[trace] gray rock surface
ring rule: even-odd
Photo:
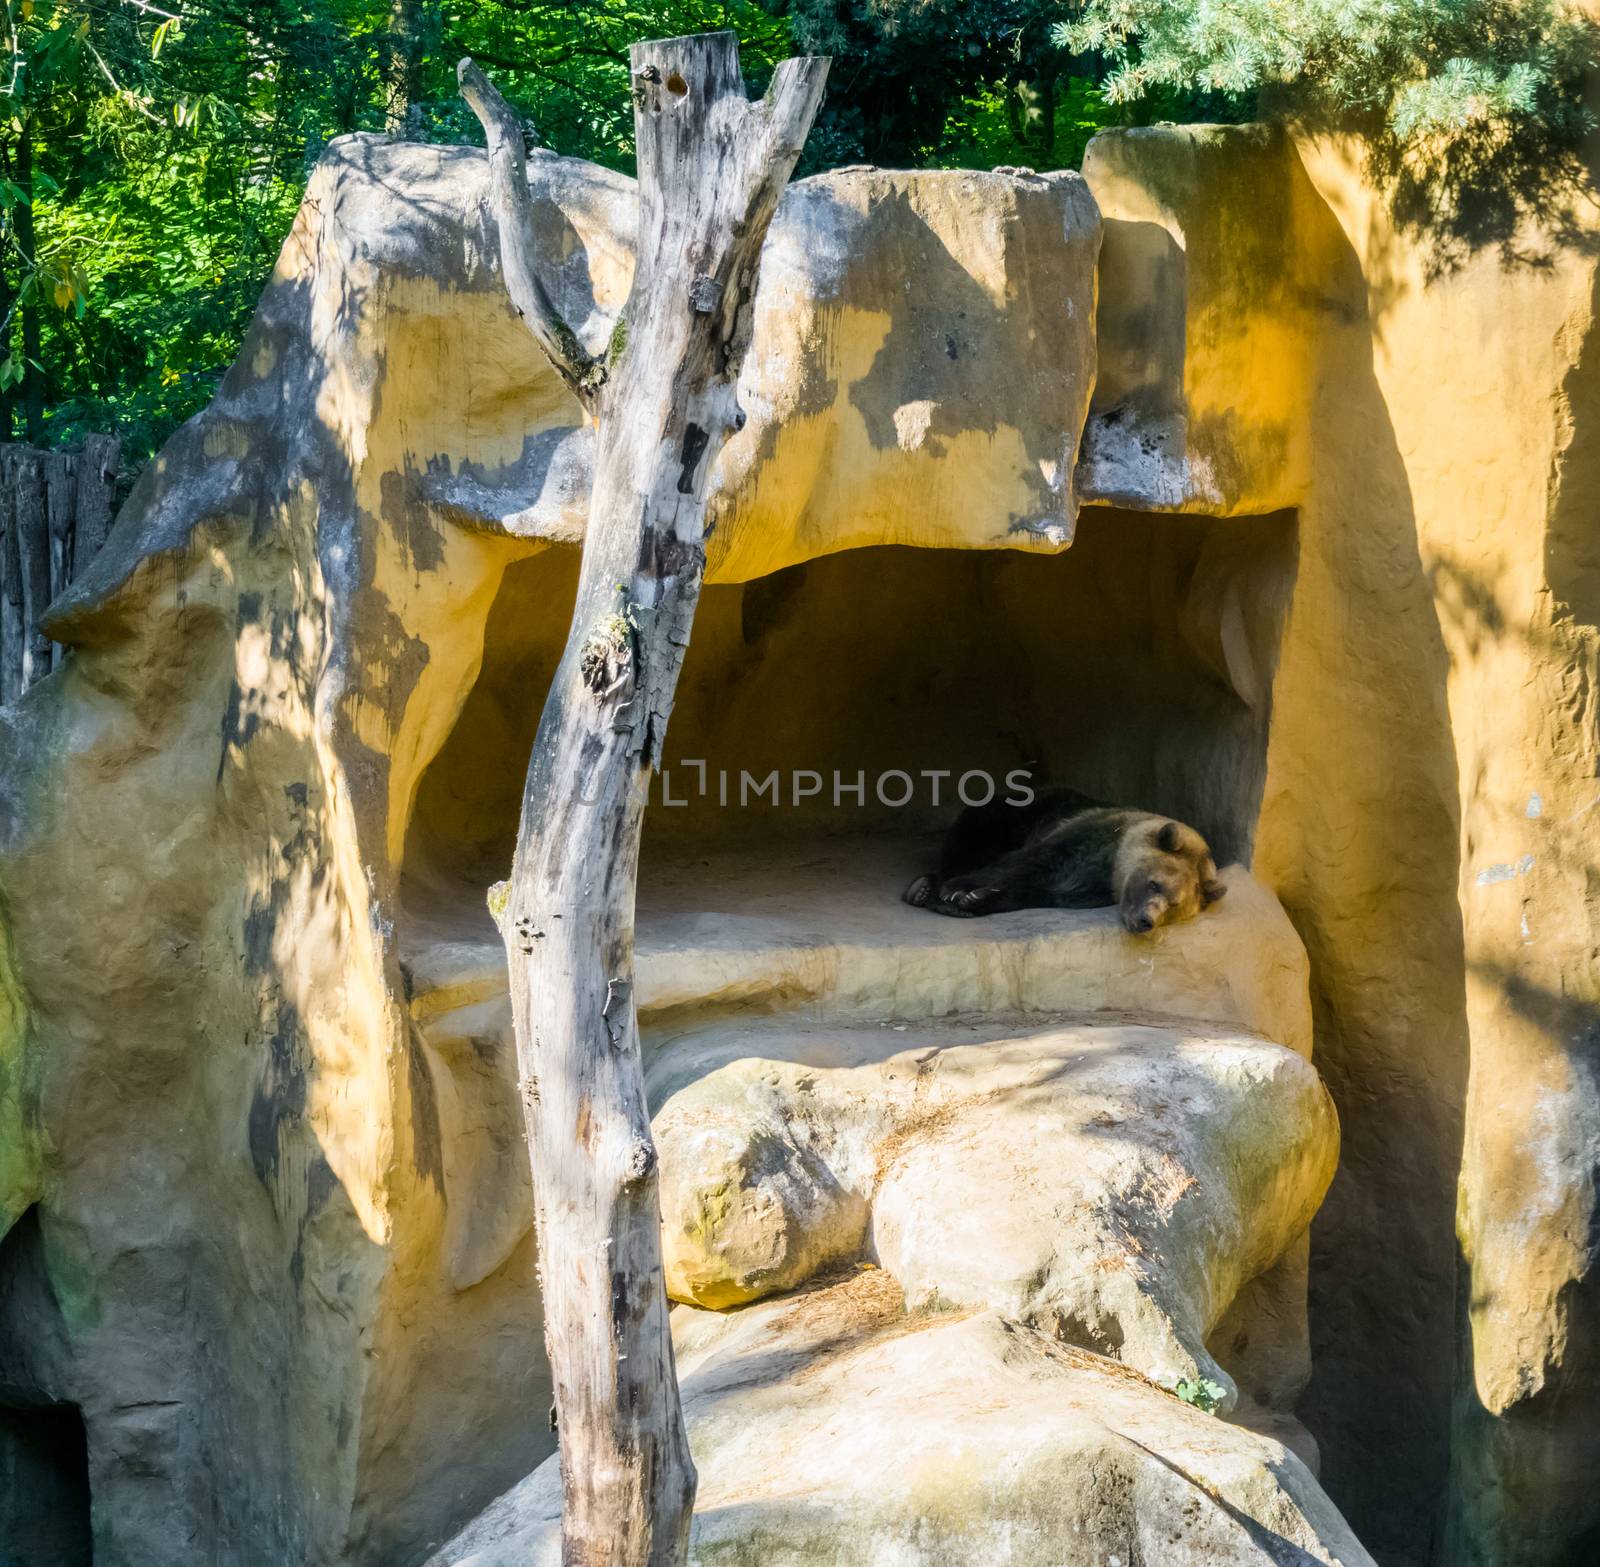
[[[1278,1444],[1190,1407],[1117,1363],[1072,1349],[990,1312],[906,1315],[893,1281],[871,1269],[830,1287],[721,1315],[678,1307],[673,1322],[692,1444],[701,1480],[690,1558],[695,1567],[951,1567],[1374,1567],[1301,1462]],[[558,1567],[560,1478],[553,1459],[500,1499],[429,1562],[427,1567]]]
[[[1334,1173],[1338,1129],[1326,1091],[1310,1064],[1284,1047],[1215,1025],[1101,1016],[1079,1022],[997,1017],[851,1029],[786,1019],[705,1026],[657,1051],[653,1076],[682,1084],[656,1111],[668,1290],[678,1299],[722,1308],[801,1284],[827,1265],[870,1255],[896,1280],[914,1307],[982,1309],[1111,1354],[1165,1386],[1211,1379],[1231,1409],[1237,1390],[1205,1343],[1244,1285],[1273,1266],[1304,1233]]]

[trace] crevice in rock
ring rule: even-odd
[[[58,1381],[61,1349],[59,1315],[43,1269],[38,1209],[30,1208],[0,1242],[0,1562],[6,1567],[86,1567],[92,1560],[91,1507],[87,1431],[80,1407],[61,1397]]]

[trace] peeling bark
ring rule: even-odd
[[[636,277],[605,363],[590,357],[555,312],[534,268],[521,125],[470,60],[460,66],[462,91],[486,128],[504,270],[513,301],[542,349],[599,422],[598,449],[578,597],[566,650],[547,699],[529,765],[516,856],[503,921],[535,1196],[547,1342],[554,1378],[564,1493],[563,1561],[576,1567],[684,1562],[696,1483],[677,1391],[661,1265],[656,1157],[644,1094],[633,989],[633,915],[640,831],[651,774],[658,765],[702,583],[707,475],[739,418],[734,396],[766,230],[820,101],[827,61],[800,58],[782,63],[764,101],[746,100],[732,32],[636,44],[631,55],[641,209]]]

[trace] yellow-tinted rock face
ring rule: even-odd
[[[1102,342],[1080,476],[1083,499],[1146,509],[1230,515],[1271,512],[1303,497],[1311,448],[1307,409],[1316,344],[1324,327],[1330,241],[1324,206],[1306,181],[1290,178],[1293,153],[1284,135],[1256,126],[1228,130],[1163,128],[1097,136],[1087,150],[1083,169],[1105,217],[1105,251],[1099,308]]]
[[[713,1006],[775,1008],[849,996],[858,1022],[981,1006],[1162,1006],[1306,1047],[1303,970],[1276,893],[1308,951],[1318,1052],[1343,1121],[1344,1161],[1312,1240],[1314,1375],[1302,1412],[1322,1444],[1329,1490],[1382,1560],[1466,1567],[1577,1567],[1600,1529],[1596,1286],[1597,751],[1596,263],[1574,249],[1527,268],[1485,254],[1440,280],[1425,238],[1397,230],[1344,148],[1241,127],[1106,135],[1075,177],[847,171],[793,187],[773,228],[741,395],[749,420],[722,460],[706,590],[670,752],[711,772],[688,810],[658,799],[646,840],[640,948],[667,911],[653,1040]],[[514,1078],[483,891],[503,870],[529,734],[569,605],[593,436],[522,335],[499,286],[477,155],[353,138],[329,152],[222,395],[149,466],[100,559],[53,620],[75,657],[0,719],[0,1319],[7,1385],[83,1412],[100,1564],[415,1560],[550,1449]],[[855,915],[895,893],[950,804],[846,809],[874,850],[773,917],[725,898],[740,864],[835,864],[838,795],[723,807],[719,771],[943,774],[1018,766],[1192,820],[1254,872],[1250,905],[1279,937],[1217,956],[1245,901],[1143,947],[1107,926],[1080,970],[1039,944],[974,931],[955,956],[873,946]],[[532,166],[548,286],[591,348],[606,342],[630,283],[631,186],[616,176],[542,156]],[[1304,1369],[1297,1249],[1213,1325],[1232,1352],[1288,1323],[1248,1377],[1286,1409]]]
[[[1084,165],[1104,216],[1100,383],[1085,444],[1084,495],[1163,508],[1297,507],[1299,572],[1279,659],[1255,869],[1282,898],[1311,952],[1318,1058],[1341,1110],[1342,1170],[1313,1233],[1312,1315],[1317,1367],[1302,1413],[1322,1441],[1330,1490],[1383,1559],[1525,1567],[1593,1560],[1600,1514],[1590,1476],[1600,1458],[1600,1280],[1594,1246],[1600,1144],[1597,800],[1600,759],[1594,705],[1600,566],[1590,423],[1600,411],[1593,252],[1526,232],[1514,260],[1488,252],[1440,275],[1440,238],[1398,228],[1350,149],[1241,129],[1136,132],[1098,137]],[[1103,426],[1113,411],[1162,457],[1119,469]],[[1140,312],[1148,295],[1162,330],[1154,344]],[[1583,197],[1575,224],[1594,233],[1595,207]]]
[[[714,580],[747,580],[822,553],[874,544],[1058,549],[1070,542],[1077,510],[1073,470],[1094,367],[1094,272],[1099,243],[1099,214],[1077,175],[1012,175],[958,171],[916,174],[861,169],[802,181],[788,192],[764,251],[751,354],[741,379],[740,400],[750,422],[730,443],[720,465],[721,502],[712,511],[711,569]]]
[[[31,1400],[78,1406],[87,1430],[97,1563],[411,1561],[549,1450],[548,1398],[517,1124],[489,1113],[513,1073],[499,1021],[418,1026],[399,889],[420,787],[480,676],[486,625],[507,573],[580,536],[593,435],[521,331],[499,284],[480,155],[350,138],[320,164],[241,355],[214,406],[179,433],[141,478],[110,543],[53,622],[77,656],[0,725],[0,1224],[10,1231],[0,1339],[25,1346],[6,1371]],[[719,503],[712,570],[734,580],[870,541],[1059,550],[1071,536],[1077,433],[1092,382],[1097,212],[1077,176],[840,174],[797,190],[777,222],[744,393],[750,417]],[[545,156],[533,160],[542,265],[559,307],[592,348],[607,341],[631,278],[632,183],[599,170]],[[525,637],[559,638],[566,614],[558,593]],[[426,829],[457,819],[436,776]],[[538,707],[538,687],[512,693],[517,723]],[[464,838],[452,837],[432,862],[455,871]],[[515,787],[524,761],[490,752]]]
[[[29,1077],[37,1064],[28,1048],[30,1028],[25,1002],[13,971],[9,925],[4,904],[0,901],[0,1226],[9,1229],[40,1194],[40,1162]]]
[[[1261,845],[1276,887],[1329,947],[1327,971],[1340,976],[1334,1076],[1363,1126],[1350,1189],[1333,1213],[1324,1252],[1364,1250],[1353,1231],[1371,1228],[1372,1202],[1404,1214],[1390,1240],[1425,1222],[1430,1234],[1411,1296],[1454,1303],[1469,1325],[1458,1351],[1449,1532],[1440,1559],[1466,1563],[1581,1563],[1600,1540],[1600,1507],[1591,1478],[1600,1459],[1600,1284],[1595,1247],[1599,1150],[1600,859],[1593,817],[1600,760],[1593,691],[1600,630],[1600,555],[1592,433],[1600,368],[1594,255],[1527,236],[1529,260],[1550,249],[1548,268],[1483,254],[1456,277],[1430,281],[1428,245],[1398,235],[1340,148],[1306,148],[1305,168],[1345,235],[1347,267],[1366,279],[1364,312],[1327,340],[1313,410],[1318,466],[1303,515],[1302,581],[1308,589],[1304,640],[1286,644],[1279,693],[1286,704],[1338,683],[1349,693],[1323,721],[1365,739],[1359,749],[1289,726],[1272,760]],[[1337,842],[1341,820],[1365,829],[1356,875],[1305,849],[1324,831]],[[1308,785],[1330,764],[1346,780],[1335,818]],[[1453,1218],[1461,1265],[1442,1232]],[[1594,232],[1595,208],[1585,202],[1578,221]]]

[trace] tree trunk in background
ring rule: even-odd
[[[656,1159],[644,1091],[633,991],[633,916],[641,825],[702,583],[707,474],[738,417],[734,396],[766,229],[820,102],[827,61],[787,59],[760,104],[746,100],[732,32],[637,44],[631,52],[640,206],[636,275],[606,363],[593,362],[552,311],[530,263],[531,221],[520,126],[470,62],[462,62],[462,90],[486,127],[504,270],[514,304],[599,425],[598,450],[575,614],[529,762],[516,855],[503,918],[535,1197],[547,1344],[554,1377],[564,1494],[562,1561],[572,1567],[665,1567],[685,1560],[696,1483],[676,1383],[661,1264]]]
[[[1024,93],[1026,84],[1019,67],[1009,73],[1005,81],[1004,100],[1009,128],[1015,141],[1021,145],[1025,142],[1027,130],[1026,126]]]
[[[389,134],[399,137],[415,136],[421,127],[413,125],[412,111],[419,97],[420,69],[429,37],[432,15],[427,0],[392,0],[388,30],[386,35],[383,74],[385,98],[385,128]]]
[[[1040,116],[1036,136],[1038,149],[1043,156],[1042,162],[1047,166],[1053,161],[1055,145],[1056,125],[1056,89],[1057,75],[1054,70],[1045,70],[1038,79],[1037,86],[1039,97],[1038,108]]]
[[[24,375],[21,398],[26,439],[35,446],[44,442],[44,386],[39,366],[41,350],[37,289],[31,291],[21,310]],[[31,121],[25,120],[20,136],[16,163],[17,183],[29,198],[27,203],[20,202],[13,208],[18,246],[21,251],[25,277],[36,265],[36,230],[31,202],[33,190],[33,158],[31,142]]]

